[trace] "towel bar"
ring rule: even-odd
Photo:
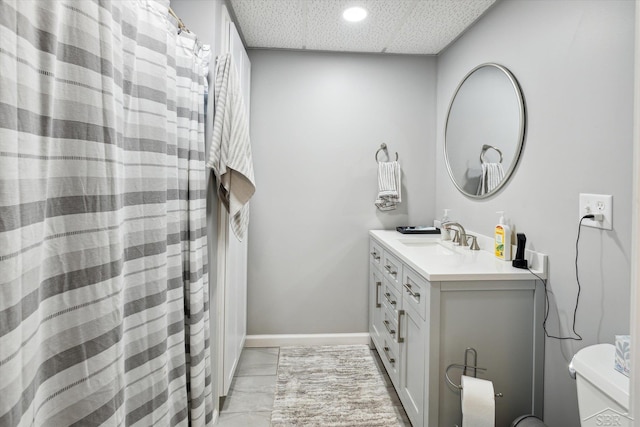
[[[380,151],[385,151],[387,154],[387,156],[390,160],[390,158],[387,151],[387,147],[386,143],[382,143],[380,147],[376,152],[375,154],[375,158],[376,162],[379,162],[378,157],[378,155]],[[398,154],[396,151],[396,161],[398,161]]]

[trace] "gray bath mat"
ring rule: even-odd
[[[370,351],[366,345],[354,346],[282,347],[278,366],[275,399],[271,420],[273,426],[343,426],[347,427],[366,426],[396,427],[400,425],[390,397],[383,379],[378,371]]]

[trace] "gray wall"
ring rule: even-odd
[[[550,281],[552,308],[548,326],[551,333],[569,334],[577,290],[574,265],[578,217],[578,196],[580,192],[612,194],[614,199],[613,232],[583,227],[580,242],[580,274],[582,289],[576,327],[584,338],[582,342],[547,340],[545,364],[545,422],[552,427],[579,427],[575,381],[569,378],[566,367],[574,353],[584,346],[600,342],[613,342],[615,334],[629,333],[629,315],[631,223],[634,1],[525,0],[503,0],[438,58],[437,141],[437,214],[444,208],[452,208],[451,216],[468,228],[490,236],[497,219],[495,211],[505,210],[518,232],[526,233],[529,247],[549,255]],[[526,100],[528,120],[525,147],[520,164],[512,180],[498,195],[482,202],[463,197],[451,183],[443,159],[443,131],[449,102],[459,80],[473,67],[483,62],[496,62],[508,67],[520,82]]]
[[[248,313],[248,334],[327,333],[367,332],[368,229],[393,228],[398,225],[431,223],[433,216],[435,158],[435,58],[271,51],[249,51],[252,67],[251,131],[257,190],[251,202],[251,219],[249,231]],[[403,200],[398,210],[382,213],[373,204],[377,191],[377,165],[373,157],[382,142],[386,142],[391,153],[398,152],[403,170]]]

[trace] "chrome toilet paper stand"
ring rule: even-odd
[[[463,375],[472,376],[477,379],[477,371],[486,371],[486,368],[482,368],[477,366],[477,351],[473,348],[469,347],[465,349],[464,360],[464,364],[449,364],[445,370],[445,378],[449,385],[456,389],[461,391],[463,389],[462,386],[454,383],[449,376],[449,370],[453,368],[462,369],[463,371]],[[496,393],[494,397],[503,397],[503,393]],[[472,358],[472,364],[469,363],[469,358],[470,354]],[[473,370],[473,374],[469,375],[467,371]]]

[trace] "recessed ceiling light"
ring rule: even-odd
[[[343,13],[343,18],[348,21],[353,22],[357,22],[362,20],[366,18],[367,14],[366,10],[360,7],[352,7],[347,9]]]

